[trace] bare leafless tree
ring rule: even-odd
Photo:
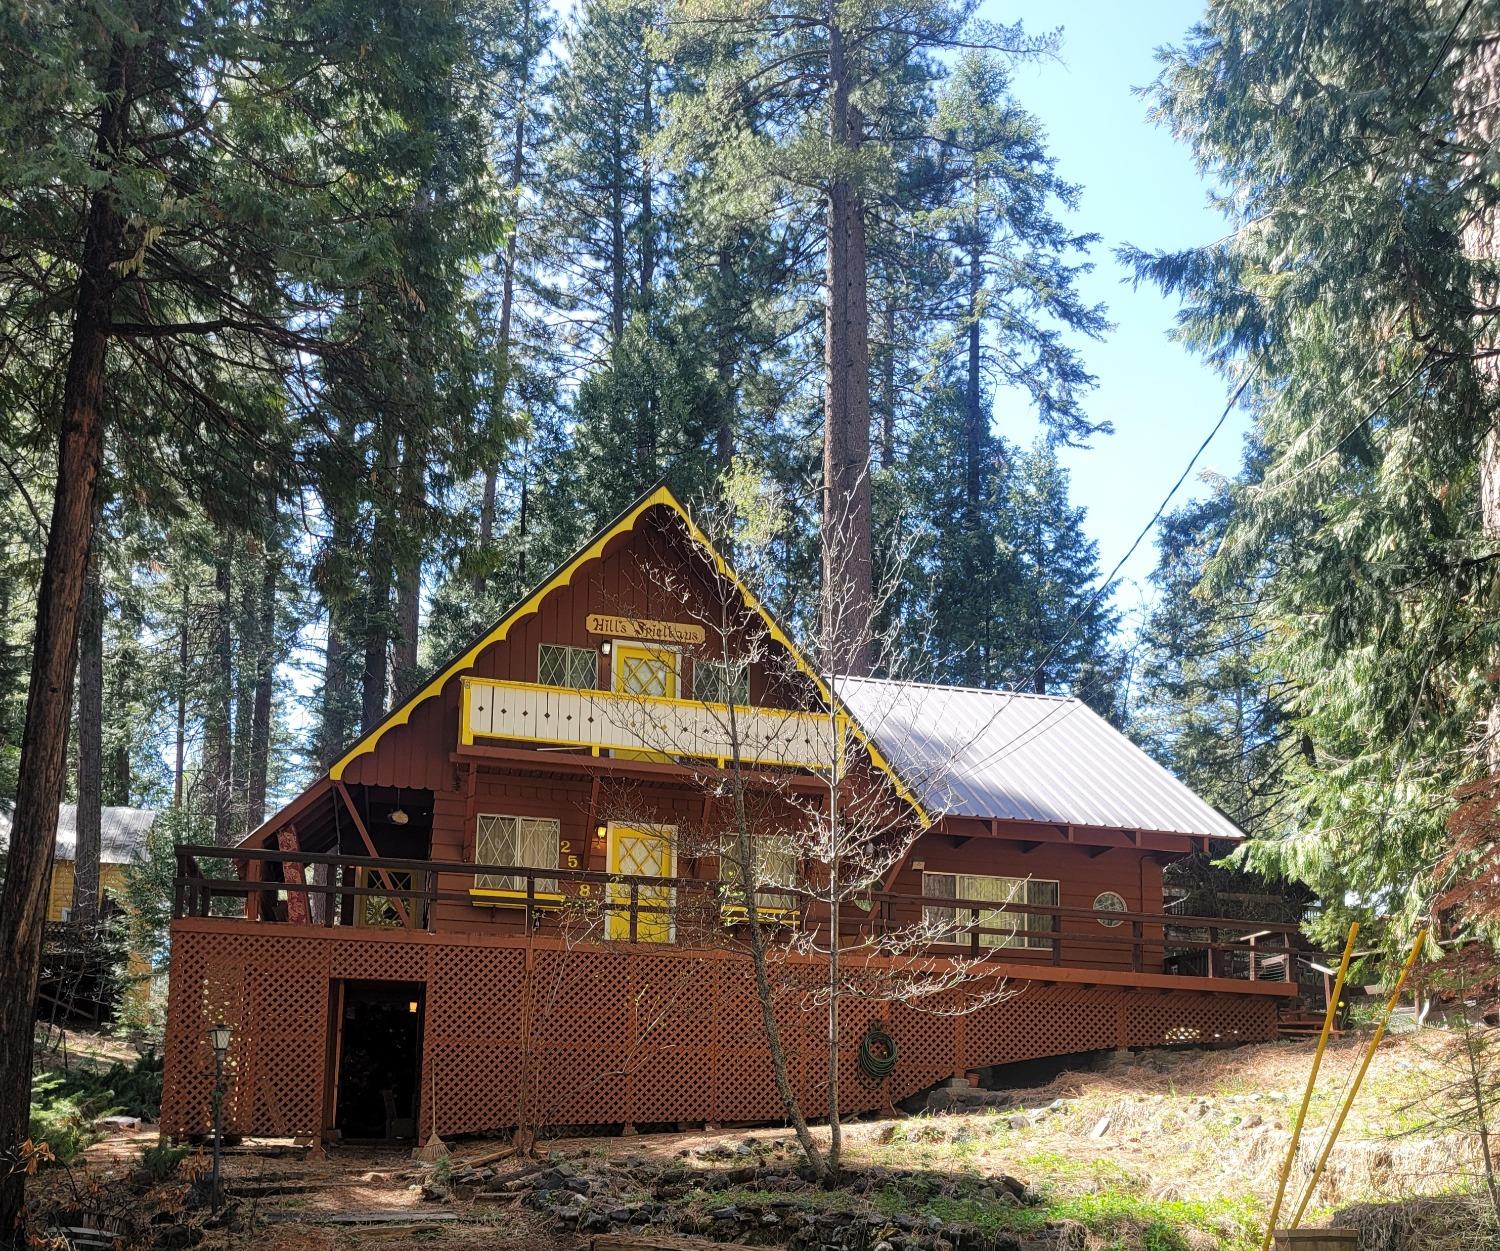
[[[774,502],[750,498],[743,481],[728,481],[722,498],[698,506],[698,520],[733,556],[733,569],[705,544],[689,543],[699,566],[664,561],[651,580],[702,624],[704,641],[695,655],[691,712],[673,719],[611,699],[614,715],[642,736],[642,744],[666,757],[709,759],[697,770],[714,804],[716,828],[704,832],[720,863],[721,931],[744,934],[776,1089],[810,1165],[824,1180],[837,1177],[840,1165],[840,1008],[852,995],[939,1013],[966,1013],[1015,993],[989,962],[988,936],[982,954],[933,954],[935,945],[952,946],[977,930],[992,936],[1014,919],[1001,902],[978,908],[923,906],[915,917],[898,915],[881,899],[924,831],[941,816],[960,760],[945,750],[903,741],[899,777],[870,739],[911,694],[899,681],[878,683],[857,724],[847,711],[846,684],[864,679],[845,673],[838,661],[854,638],[882,677],[912,676],[924,648],[903,645],[889,609],[907,573],[907,551],[888,553],[873,600],[825,586],[813,638],[796,647],[760,607],[753,588],[770,570],[778,526]],[[783,963],[791,955],[810,956],[823,972],[811,990],[795,985],[826,1023],[829,1141],[825,1151],[814,1138],[793,1085],[775,1005],[794,983]],[[759,690],[751,701],[751,676],[804,712],[776,712]],[[821,543],[835,548],[846,541],[848,526],[836,519],[823,525]],[[892,716],[892,726],[910,725],[911,717]],[[842,562],[825,558],[823,569],[838,569]]]

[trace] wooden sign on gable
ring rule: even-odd
[[[587,616],[586,627],[591,633],[636,640],[667,643],[702,644],[706,636],[704,628],[700,625],[595,613]]]

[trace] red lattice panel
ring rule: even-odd
[[[529,1124],[556,1127],[705,1121],[779,1121],[785,1113],[774,1085],[749,958],[737,953],[659,948],[535,947],[522,937],[483,941],[333,930],[292,934],[234,923],[186,922],[174,928],[162,1126],[176,1136],[207,1130],[214,1069],[205,1034],[209,1023],[224,1019],[233,1029],[225,1123],[240,1132],[270,1135],[318,1134],[325,1114],[330,985],[337,979],[410,981],[426,985],[420,1132],[430,1130],[434,1093],[439,1133],[458,1134]],[[880,1109],[965,1069],[1111,1047],[1261,1040],[1274,1036],[1274,997],[1035,981],[1010,984],[1005,998],[975,1004],[973,989],[909,1005],[889,1002],[877,993],[840,1001],[840,1103],[846,1114]],[[784,957],[772,965],[778,1022],[792,1086],[809,1117],[826,1115],[827,1063],[822,966]],[[858,1069],[858,1044],[872,1021],[886,1025],[901,1053],[895,1073],[885,1082],[872,1081]]]
[[[1125,1006],[1129,1046],[1152,1046],[1182,1044],[1205,1045],[1220,1042],[1262,1041],[1275,1037],[1275,1004],[1271,999],[1186,992],[1170,992],[1153,996],[1131,996]]]

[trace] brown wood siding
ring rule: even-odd
[[[547,643],[596,649],[606,638],[588,633],[585,618],[594,612],[691,623],[701,620],[713,602],[702,564],[687,554],[674,517],[654,509],[636,530],[612,539],[601,556],[582,565],[571,581],[545,595],[537,611],[512,625],[506,638],[483,649],[477,657],[471,675],[507,681],[537,682],[539,645]],[[390,727],[372,750],[352,760],[344,772],[345,782],[439,790],[458,788],[450,758],[458,743],[461,675],[454,675],[439,694],[416,706],[406,724]],[[768,671],[764,663],[751,666],[751,699],[768,707],[809,708],[810,688],[781,676],[787,662],[782,654]],[[684,647],[683,691],[690,690],[692,659],[722,655],[713,633],[702,647]],[[608,657],[600,658],[600,684],[608,689],[611,680]]]
[[[1127,846],[1090,855],[1099,849],[1063,843],[1035,845],[1027,841],[983,835],[968,838],[932,830],[917,840],[891,887],[896,893],[921,895],[923,871],[909,867],[913,861],[923,860],[926,872],[961,873],[1058,881],[1061,907],[1091,909],[1099,893],[1112,890],[1122,896],[1129,911],[1160,914],[1162,902],[1162,865],[1156,854]],[[1095,946],[1081,939],[1064,943],[1061,963],[1068,967],[1129,968],[1131,961],[1130,951],[1108,942]],[[1160,930],[1143,936],[1149,940],[1143,953],[1148,968],[1160,962]],[[1043,949],[1007,951],[1007,957],[1050,962],[1052,953]],[[1076,920],[1063,928],[1086,933],[1099,922]]]

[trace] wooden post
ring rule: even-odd
[[[371,837],[346,785],[340,780],[334,783],[365,847],[371,859],[378,859],[379,855]],[[374,872],[379,876],[389,895],[390,901],[404,928],[412,928],[412,920],[401,899],[397,897],[394,881],[386,871],[377,867]]]
[[[632,880],[630,887],[628,930],[629,941],[633,943],[637,942],[638,924],[639,883]]]
[[[1143,971],[1144,958],[1143,953],[1143,927],[1140,921],[1136,920],[1131,922],[1132,946],[1132,970],[1138,973]]]

